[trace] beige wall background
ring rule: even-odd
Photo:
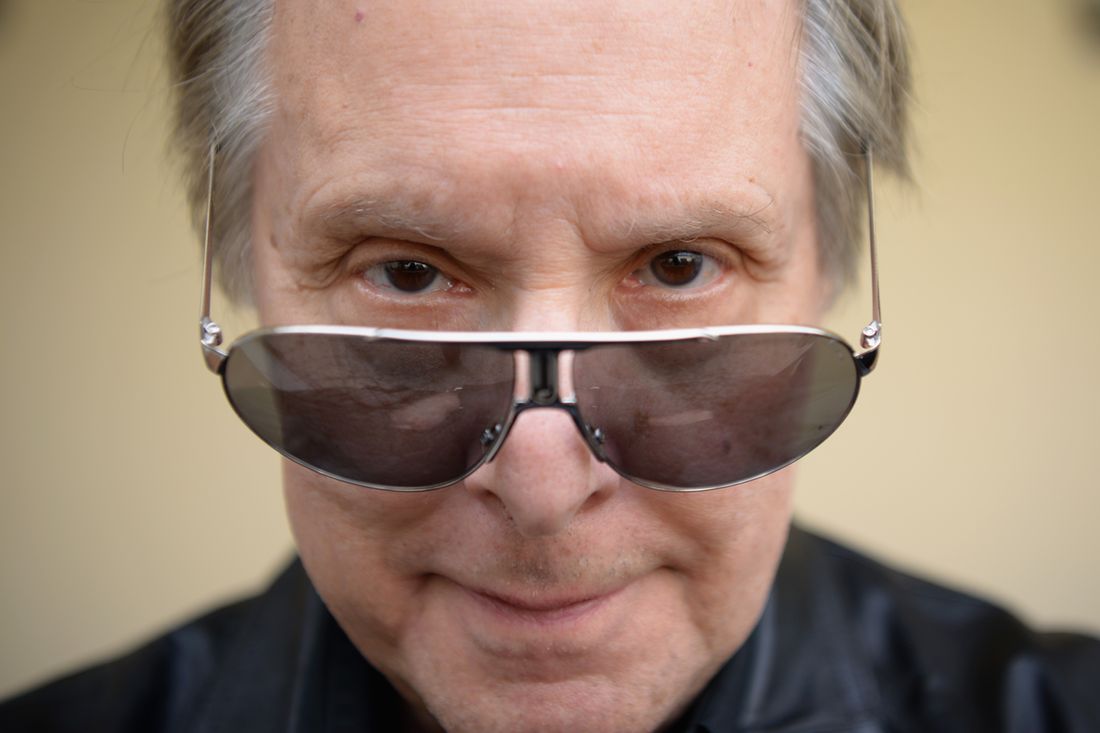
[[[293,551],[283,517],[275,456],[239,424],[200,361],[196,324],[198,252],[165,151],[166,90],[154,2],[138,0],[0,0],[0,488],[0,695],[127,648],[211,605],[259,588]],[[879,189],[886,352],[850,420],[830,442],[802,463],[798,512],[803,522],[839,536],[891,562],[1002,601],[1036,624],[1100,630],[1100,478],[1100,384],[1100,251],[1100,35],[1089,38],[1080,8],[1069,0],[926,0],[906,3],[914,35],[917,77],[916,123],[918,192]],[[868,316],[865,289],[844,300],[832,324],[852,339]]]

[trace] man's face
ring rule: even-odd
[[[253,242],[260,316],[266,324],[326,323],[456,330],[623,330],[745,323],[814,323],[825,291],[818,274],[809,163],[799,141],[797,10],[783,3],[631,1],[391,2],[279,1],[270,55],[278,107],[257,168]],[[790,508],[790,470],[731,489],[693,494],[662,493],[630,484],[593,458],[567,414],[557,409],[522,412],[497,458],[461,483],[439,491],[407,495],[356,488],[286,463],[285,488],[291,523],[310,577],[352,642],[398,687],[418,722],[464,731],[561,730],[637,731],[656,728],[675,717],[749,634],[762,608],[786,534]]]

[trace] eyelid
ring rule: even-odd
[[[637,256],[640,262],[648,263],[656,257],[668,252],[681,251],[692,251],[711,257],[724,265],[732,268],[740,264],[744,257],[744,252],[734,244],[715,237],[698,237],[698,238],[667,241],[649,245],[640,250]]]
[[[424,299],[458,288],[467,289],[466,278],[456,274],[459,269],[450,257],[438,247],[403,240],[370,238],[362,241],[349,252],[346,262],[346,273],[358,283],[368,283],[378,296],[405,300]],[[439,278],[448,283],[446,288],[432,288],[418,292],[407,292],[373,282],[367,275],[373,268],[382,267],[385,263],[402,260],[422,262],[436,269]]]
[[[368,238],[353,247],[346,257],[346,269],[352,273],[360,273],[373,266],[393,261],[407,260],[423,262],[435,268],[451,279],[461,279],[453,275],[458,268],[450,257],[438,247],[400,240],[375,238]]]
[[[676,287],[655,283],[639,283],[645,286],[657,287],[670,291],[680,291],[684,292],[701,289],[722,276],[739,268],[743,264],[744,253],[733,244],[714,238],[707,237],[698,239],[663,242],[650,245],[639,251],[627,276],[635,277],[642,272],[646,272],[655,259],[666,253],[681,251],[698,253],[721,270],[705,283]]]
[[[431,269],[433,276],[425,288],[417,290],[405,290],[389,282],[389,274],[386,270],[386,265],[392,262],[399,261],[420,262],[420,260],[384,260],[361,270],[360,277],[374,287],[391,294],[390,297],[413,298],[422,298],[427,297],[434,293],[450,290],[456,283],[437,268],[427,263],[422,263]]]

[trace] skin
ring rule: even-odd
[[[827,293],[818,266],[809,161],[799,139],[797,10],[784,2],[633,0],[629,3],[556,1],[347,3],[327,0],[277,2],[270,58],[278,106],[257,166],[253,248],[260,316],[265,324],[328,323],[466,330],[611,330],[737,323],[817,323]],[[750,633],[762,609],[788,530],[792,477],[789,469],[732,489],[673,495],[632,485],[593,458],[566,414],[556,409],[522,413],[497,458],[460,484],[425,494],[402,495],[353,487],[286,463],[285,492],[291,524],[310,578],[353,643],[392,682],[408,703],[410,727],[459,731],[654,731],[674,720]],[[699,252],[702,272],[682,288],[663,285],[650,266],[663,252]],[[385,262],[423,262],[441,273],[419,292],[403,292],[385,277]]]

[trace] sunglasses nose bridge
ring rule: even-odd
[[[559,403],[559,386],[560,382],[559,367],[559,351],[555,349],[547,349],[528,352],[530,356],[529,368],[530,388],[528,399],[532,404],[539,406],[550,406]]]
[[[560,409],[567,413],[594,457],[601,463],[606,463],[607,459],[602,445],[603,436],[600,430],[590,428],[585,422],[574,399],[556,400],[549,404],[541,404],[531,400],[515,403],[511,414],[506,423],[494,427],[491,435],[486,434],[493,442],[483,460],[484,463],[492,462],[504,445],[519,414],[528,410],[545,409]]]
[[[546,345],[546,347],[516,349],[514,353],[515,387],[515,399],[517,406],[553,406],[563,402],[570,402],[574,399],[573,378],[573,350]]]
[[[579,411],[573,385],[574,351],[555,347],[516,350],[515,357],[516,380],[518,387],[511,414],[505,423],[496,427],[491,437],[495,439],[484,460],[489,463],[496,457],[508,435],[518,415],[526,410],[543,408],[560,409],[568,413],[588,448],[600,462],[607,462],[601,443],[602,437],[598,429],[593,430],[585,422]]]

